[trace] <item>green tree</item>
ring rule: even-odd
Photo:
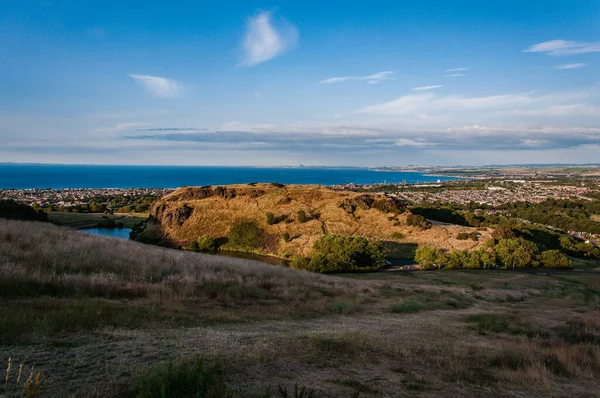
[[[514,238],[512,239],[501,239],[496,246],[496,252],[501,264],[506,268],[525,268],[532,265],[538,250],[535,244],[532,242],[521,239]]]
[[[244,248],[257,248],[263,246],[263,229],[258,226],[254,221],[250,220],[239,219],[235,221],[230,230],[229,235],[229,243],[235,247]]]
[[[550,250],[540,253],[539,260],[542,266],[548,268],[571,268],[571,260],[565,255],[558,250]]]
[[[424,245],[417,247],[415,255],[415,261],[419,264],[422,269],[431,269],[439,267],[441,260],[443,260],[443,253],[439,249]]]
[[[516,237],[516,235],[512,229],[505,227],[497,227],[492,233],[492,238],[497,241],[499,241],[505,239],[512,239]]]
[[[445,263],[447,269],[456,269],[465,268],[469,262],[470,256],[468,252],[460,250],[454,250],[449,252],[446,256]]]

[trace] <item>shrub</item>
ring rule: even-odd
[[[269,212],[267,213],[266,214],[266,222],[268,225],[272,225],[276,223],[277,220],[274,214],[275,213]]]
[[[418,227],[422,229],[427,229],[431,228],[431,223],[428,221],[422,216],[421,215],[409,214],[407,217],[407,225],[410,226],[414,226]]]
[[[147,374],[140,376],[138,382],[138,388],[137,395],[140,398],[179,397],[212,397],[217,398],[226,397],[230,395],[224,379],[224,373],[220,366],[216,364],[202,360],[196,359],[173,363],[173,362],[157,367]]]
[[[215,251],[218,249],[218,245],[216,239],[213,238],[208,236],[200,236],[197,240],[197,244],[199,252],[200,251],[207,251],[205,252]]]
[[[372,242],[363,237],[327,235],[322,237],[316,241],[313,247],[313,254],[309,257],[298,257],[292,261],[292,266],[296,268],[322,273],[345,272],[375,270],[385,265],[385,254],[382,242]]]
[[[456,239],[461,240],[467,240],[469,238],[469,234],[465,232],[460,232],[462,233],[458,233]]]
[[[264,231],[252,220],[245,220],[236,220],[232,226],[229,235],[229,242],[232,246],[244,248],[257,248],[263,245],[263,235]]]
[[[300,223],[304,223],[310,220],[310,218],[309,218],[304,210],[300,210],[297,212],[298,220]]]
[[[282,237],[283,241],[287,243],[288,242],[291,240],[291,237],[289,233],[288,232],[284,232],[282,235]]]
[[[478,241],[479,239],[480,234],[476,232],[472,232],[468,234],[468,236],[469,238],[474,241]]]
[[[402,233],[398,232],[394,232],[392,235],[393,239],[400,240],[404,238],[404,235]]]
[[[414,301],[405,301],[401,303],[393,305],[390,310],[393,313],[414,313],[423,311],[427,309],[425,305],[421,303]]]

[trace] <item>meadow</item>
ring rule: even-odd
[[[0,220],[0,360],[6,363],[0,383],[0,395],[66,397],[176,396],[249,397],[310,396],[316,397],[479,396],[505,397],[592,396],[600,387],[600,274],[574,272],[562,275],[492,271],[381,272],[344,275],[321,275],[252,261],[162,248],[123,240],[94,236],[44,223]]]

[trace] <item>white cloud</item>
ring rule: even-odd
[[[465,72],[469,69],[468,68],[460,67],[462,68],[456,68],[448,69],[444,72],[448,73]]]
[[[462,77],[467,75],[463,73],[453,73],[445,75],[447,77]]]
[[[272,131],[277,127],[273,124],[265,124],[267,123],[259,124],[254,124],[238,121],[231,121],[223,124],[219,126],[218,131],[252,131],[256,132],[267,131]]]
[[[363,76],[347,76],[335,77],[324,79],[318,82],[322,84],[327,84],[338,83],[353,80],[361,80],[365,81],[370,84],[376,84],[384,80],[394,80],[396,79],[390,76],[395,72],[391,71],[383,71],[371,75]]]
[[[442,85],[432,85],[428,86],[424,86],[413,88],[412,91],[426,91],[435,89],[443,87]]]
[[[269,60],[282,54],[296,43],[298,36],[298,32],[296,27],[284,21],[280,27],[276,28],[272,23],[272,12],[263,12],[248,19],[245,33],[242,44],[244,52],[242,63],[245,66],[251,66],[259,64]]]
[[[553,40],[533,45],[522,51],[527,52],[544,53],[553,56],[559,56],[580,54],[596,52],[600,52],[600,42],[581,42],[562,40]]]
[[[432,112],[456,112],[506,108],[524,105],[533,102],[533,98],[525,94],[509,95],[499,95],[483,97],[466,97],[457,95],[441,97],[429,93],[425,94],[414,94],[402,96],[395,100],[384,103],[363,108],[360,112],[364,113],[384,115],[406,115],[418,113]]]
[[[383,71],[371,75],[360,77],[359,80],[365,80],[370,84],[376,84],[384,80],[393,80],[396,78],[390,77],[394,72],[392,71]]]
[[[434,142],[429,142],[424,140],[407,138],[401,138],[396,141],[395,145],[399,146],[410,147],[420,147],[436,145],[438,144]]]
[[[128,75],[137,81],[141,84],[153,95],[157,97],[169,98],[177,96],[180,90],[180,84],[178,81],[156,76],[142,75],[130,74]]]
[[[151,123],[122,123],[106,128],[99,128],[95,130],[98,132],[104,132],[111,133],[129,130],[136,128],[147,126],[151,125]]]
[[[565,70],[566,69],[575,69],[583,67],[587,65],[586,63],[573,63],[569,64],[564,64],[556,66],[555,69]]]
[[[342,82],[351,80],[355,80],[359,78],[355,76],[346,76],[344,77],[335,77],[322,80],[319,81],[319,83],[324,84],[329,84]]]

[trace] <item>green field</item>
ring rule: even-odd
[[[79,229],[112,226],[113,222],[119,226],[131,228],[135,225],[145,220],[148,215],[144,213],[118,213],[114,214],[92,213],[80,213],[58,212],[48,212],[48,219],[54,224]]]

